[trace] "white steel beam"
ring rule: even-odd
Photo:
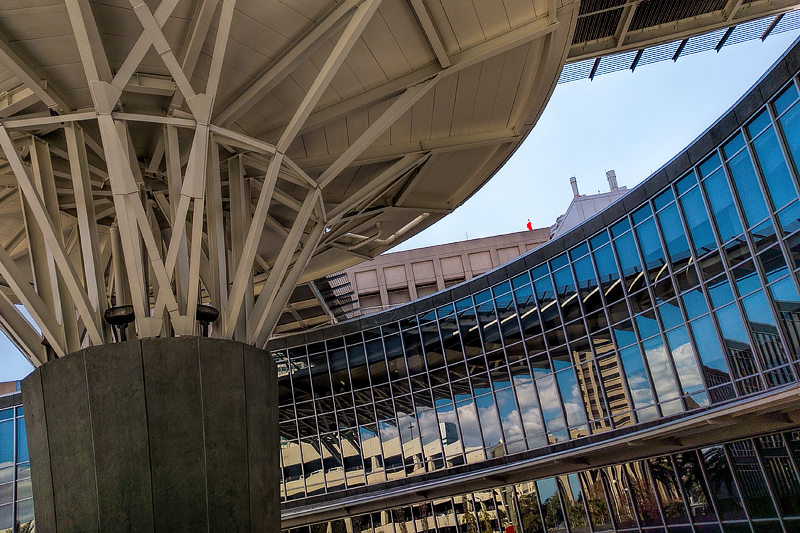
[[[35,92],[26,86],[21,86],[13,90],[6,92],[0,96],[0,118],[6,118],[17,113],[30,106],[40,101]]]
[[[340,28],[346,19],[346,15],[356,8],[364,0],[344,0],[320,22],[313,27],[305,36],[294,45],[278,60],[265,71],[258,76],[254,82],[241,93],[215,117],[215,123],[225,126],[229,126],[251,108],[257,101],[274,88],[292,72],[298,65],[304,61],[335,31]]]
[[[43,102],[50,108],[60,113],[67,113],[71,111],[71,108],[56,90],[52,86],[52,84],[47,83],[38,76],[29,62],[23,58],[13,49],[4,36],[0,35],[0,63],[4,64],[17,78]]]
[[[51,307],[47,306],[31,285],[26,281],[27,277],[21,272],[4,247],[0,247],[0,273],[16,297],[30,314],[57,355],[63,356],[69,353],[64,345],[60,331],[60,326],[51,311]]]
[[[333,223],[337,221],[349,211],[367,199],[374,197],[378,192],[386,189],[398,179],[407,173],[408,171],[424,162],[430,156],[427,154],[420,155],[414,154],[407,154],[376,177],[374,177],[363,187],[353,194],[348,196],[347,200],[330,211],[329,216],[329,222]]]
[[[97,228],[95,207],[89,174],[83,131],[80,127],[74,124],[70,124],[65,127],[67,144],[80,236],[81,251],[87,292],[89,299],[96,313],[96,320],[102,324],[102,315],[107,306],[101,259],[99,237]]]
[[[380,5],[381,0],[367,0],[358,8],[346,27],[308,91],[296,112],[284,130],[277,144],[277,150],[285,153],[316,105],[341,65]]]
[[[262,288],[253,308],[253,312],[248,320],[248,342],[252,344],[260,336],[266,322],[268,312],[272,306],[276,304],[276,298],[291,261],[304,233],[320,194],[320,190],[315,190],[308,193],[298,214],[274,264],[267,280]],[[286,302],[279,303],[281,309]]]
[[[270,163],[249,228],[242,250],[241,254],[238,258],[239,263],[233,281],[226,310],[223,314],[223,329],[225,338],[232,338],[233,333],[242,308],[246,288],[252,281],[252,267],[257,251],[258,245],[267,215],[283,157],[280,152],[275,154]]]
[[[164,131],[164,136],[166,140],[166,163],[169,197],[169,211],[165,211],[165,215],[170,219],[171,231],[170,243],[176,232],[180,233],[177,252],[177,263],[173,268],[174,274],[176,295],[180,313],[186,315],[186,300],[188,293],[189,271],[189,262],[188,247],[184,224],[180,229],[176,229],[176,223],[179,203],[183,181],[181,172],[179,143],[177,129],[172,126],[165,126]]]
[[[225,221],[223,209],[220,171],[219,148],[213,141],[210,146],[209,155],[208,174],[206,182],[206,202],[207,216],[206,221],[208,240],[208,252],[210,264],[211,286],[207,288],[209,292],[212,305],[219,310],[226,307],[228,293],[227,278],[227,263],[225,239]],[[219,336],[222,328],[214,328],[214,336]]]
[[[436,139],[425,141],[368,148],[359,154],[352,163],[361,165],[395,160],[408,154],[442,153],[468,149],[488,145],[493,145],[512,142],[518,142],[523,138],[512,130],[501,130]],[[333,164],[342,155],[338,154],[328,154],[324,155],[294,160],[297,164],[301,165],[309,172],[319,171],[323,172]]]
[[[442,68],[446,68],[450,66],[450,60],[440,35],[423,0],[409,0],[410,4],[428,42],[438,61]]]
[[[111,84],[121,91],[126,87],[147,53],[152,43],[146,31],[142,33],[117,72]],[[163,26],[177,5],[178,0],[162,0],[155,12],[154,17],[159,27]]]
[[[245,178],[242,156],[238,155],[227,160],[229,197],[230,201],[231,253],[230,272],[236,272],[240,264],[239,260],[242,256],[250,228],[252,205],[250,181]],[[244,273],[246,281],[243,293],[242,302],[246,312],[239,315],[233,328],[233,338],[244,341],[246,337],[246,319],[249,315],[254,301],[253,272],[252,263]]]
[[[49,148],[43,141],[30,137],[30,155],[33,178],[37,190],[47,211],[47,215],[55,231],[57,245],[63,249],[65,256],[69,257],[69,252],[64,243],[60,211],[53,173],[51,156]],[[44,265],[33,264],[34,271],[38,268],[47,268],[49,275],[51,300],[57,319],[61,324],[66,347],[69,353],[76,351],[80,348],[78,327],[73,305],[62,275],[58,272],[51,247],[46,244]],[[47,292],[48,288],[36,286],[38,290]],[[98,324],[96,316],[91,316],[92,321]],[[37,220],[37,227],[41,225]]]
[[[308,118],[298,133],[301,135],[342,118],[356,110],[365,108],[375,103],[387,100],[402,93],[407,89],[439,74],[450,75],[521,45],[551,33],[559,27],[560,22],[551,23],[545,16],[491,39],[482,42],[470,48],[453,55],[450,59],[452,65],[445,70],[435,63],[390,81],[384,84],[314,112]],[[280,134],[282,126],[258,135],[259,138],[272,139]]]
[[[264,348],[269,337],[274,330],[285,306],[288,301],[308,263],[316,249],[325,227],[324,223],[320,222],[316,224],[310,233],[301,251],[292,267],[269,306],[260,329],[256,331],[252,344],[258,347]]]
[[[383,133],[429,91],[440,78],[437,76],[429,80],[406,90],[374,123],[370,125],[364,133],[337,158],[322,174],[318,179],[319,187],[324,190],[334,179]]]
[[[42,344],[42,336],[36,331],[3,291],[0,291],[0,329],[35,368],[48,361],[45,348]]]
[[[157,52],[175,81],[184,98],[188,100],[193,97],[195,93],[187,77],[176,58],[158,23],[151,12],[148,6],[141,0],[129,0],[132,6],[136,15]]]
[[[112,82],[112,75],[95,20],[89,0],[65,0],[66,7],[78,48],[84,71],[87,79],[108,82]]]
[[[206,94],[215,97],[217,92],[232,20],[236,0],[223,0],[212,58],[207,81],[206,90]]]

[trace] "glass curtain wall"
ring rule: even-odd
[[[283,452],[283,499],[290,500],[467,465],[638,424],[680,415],[796,382],[800,371],[800,303],[797,270],[800,265],[800,201],[798,197],[798,159],[800,152],[800,94],[793,80],[745,124],[672,183],[598,233],[528,270],[478,292],[427,311],[351,334],[273,353],[281,363],[281,433]],[[552,517],[569,509],[553,483],[548,486]],[[676,496],[665,488],[652,494],[639,490],[641,503]],[[653,485],[644,470],[634,475],[637,489]]]
[[[533,480],[492,489],[288,530],[283,533],[349,532],[372,531],[391,533],[584,533],[610,531],[654,533],[795,533],[800,531],[800,431],[789,431],[607,467]]]
[[[4,409],[0,409],[0,533],[31,533],[34,529],[33,502],[23,408],[19,406]]]

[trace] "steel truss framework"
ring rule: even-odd
[[[0,105],[0,144],[6,160],[0,167],[0,213],[17,225],[0,248],[0,327],[35,365],[86,346],[115,340],[102,318],[108,306],[132,305],[137,337],[197,334],[197,304],[210,304],[222,312],[211,334],[264,347],[297,284],[373,256],[445,215],[467,198],[510,156],[537,120],[568,57],[579,14],[579,1],[535,0],[528,9],[506,10],[507,30],[453,19],[451,29],[444,28],[445,4],[422,0],[341,0],[293,35],[264,70],[250,69],[246,83],[229,81],[231,42],[248,38],[236,24],[244,12],[259,12],[245,0],[205,0],[186,7],[188,0],[109,2],[116,11],[132,18],[118,24],[130,37],[130,46],[109,45],[108,31],[91,0],[64,0],[62,6],[80,80],[61,87],[43,74],[53,65],[39,65],[20,43],[0,35],[0,63],[19,85],[6,91]],[[376,52],[365,49],[364,36],[370,25],[407,12],[412,23],[402,26],[407,42],[420,41],[431,61],[387,76],[385,81],[355,84],[343,90],[335,83],[349,60]],[[291,78],[302,97],[283,106],[292,110],[254,126],[251,114]],[[412,115],[434,125],[445,118],[453,124],[441,134],[421,138],[392,129]],[[465,107],[495,105],[497,112],[478,129],[477,116],[453,119],[464,111],[463,91],[473,92]],[[740,8],[749,18],[794,7],[758,0]],[[326,151],[291,151],[311,137],[325,137],[342,130]],[[169,28],[182,11],[191,19],[185,39],[177,40]],[[480,99],[484,86],[511,87],[507,94]],[[719,20],[699,20],[690,30],[699,33]],[[458,34],[459,24],[479,30],[475,35]],[[19,309],[20,303],[30,313],[35,328]],[[367,167],[368,178],[353,176]],[[657,34],[653,44],[671,38]],[[60,56],[53,48],[43,55]]]
[[[370,145],[442,79],[496,55],[550,34],[558,27],[554,1],[548,16],[454,56],[447,56],[421,0],[411,2],[439,62],[368,95],[371,100],[393,101],[344,151],[327,161],[314,163],[315,179],[286,155],[290,145],[305,130],[365,103],[346,101],[323,117],[314,117],[315,107],[380,5],[382,0],[344,0],[223,110],[214,109],[236,0],[206,1],[198,11],[196,26],[181,63],[162,30],[179,1],[163,0],[154,12],[141,0],[130,1],[143,30],[121,66],[111,73],[89,0],[66,0],[66,6],[93,104],[91,111],[75,110],[6,43],[0,43],[0,59],[22,80],[25,87],[7,97],[4,117],[38,99],[51,109],[50,115],[5,119],[0,127],[0,144],[16,182],[2,194],[5,204],[19,200],[25,226],[0,252],[0,272],[8,285],[0,294],[1,327],[37,367],[49,358],[41,337],[59,357],[85,346],[114,340],[102,317],[109,305],[132,304],[138,337],[197,334],[196,304],[210,303],[222,312],[212,335],[263,346],[310,259],[322,246],[355,249],[372,242],[387,244],[437,210],[423,212],[393,236],[382,239],[378,222],[376,234],[345,245],[336,242],[359,224],[372,201],[427,160],[433,152],[450,148],[447,143],[410,153],[406,148],[369,156]],[[281,128],[276,142],[266,142],[228,128],[335,32],[339,32],[334,46],[289,122]],[[364,157],[393,163],[344,202],[326,206],[322,194],[345,168]],[[170,117],[119,112],[120,97],[132,84],[173,94]],[[189,81],[212,17],[219,17],[205,89],[197,92]],[[132,136],[144,124],[159,129],[148,166],[138,162]],[[174,81],[166,82],[137,75],[137,69],[152,46]],[[258,253],[265,226],[283,237],[278,254],[269,261]],[[502,143],[519,134],[474,136],[470,143]],[[66,142],[66,149],[42,139],[42,132]],[[41,336],[17,308],[22,303],[41,332]],[[245,167],[262,171],[261,179],[250,179]],[[99,156],[106,168],[91,163],[87,151]],[[59,178],[68,179],[72,189],[59,189]],[[30,274],[24,265],[26,242]],[[251,192],[257,192],[257,203],[251,203]],[[189,113],[177,110],[184,101]],[[98,140],[88,132],[100,131]]]

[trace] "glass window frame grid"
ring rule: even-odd
[[[7,483],[11,486],[11,500],[6,505],[10,506],[12,520],[11,531],[16,532],[19,518],[18,511],[18,505],[22,502],[29,502],[33,497],[18,500],[18,482],[31,479],[30,475],[22,478],[19,476],[21,464],[30,464],[30,461],[20,461],[20,457],[21,451],[18,445],[19,441],[19,427],[20,421],[24,421],[24,416],[22,404],[16,404],[8,407],[0,409],[0,411],[11,411],[11,416],[5,420],[10,422],[12,428],[11,453],[12,458],[11,471],[11,481]],[[28,471],[30,474],[30,469],[28,466]]]
[[[668,275],[674,284],[676,277],[673,263],[669,255],[658,214],[672,204],[676,206],[678,215],[685,238],[689,244],[690,260],[688,265],[697,264],[697,260],[692,247],[685,221],[679,208],[677,190],[673,190],[678,178],[650,198],[641,205],[650,204],[652,212],[651,217],[655,223],[656,233],[665,256]],[[658,401],[658,396],[649,362],[646,357],[644,341],[651,338],[659,337],[665,350],[670,347],[666,334],[666,330],[657,309],[655,288],[648,275],[645,275],[643,281],[651,302],[652,311],[659,331],[657,335],[645,338],[641,333],[639,326],[635,319],[637,315],[631,312],[633,310],[627,286],[623,286],[634,326],[638,332],[637,341],[642,355],[645,359],[651,386],[651,393],[656,400],[657,410],[661,418],[665,417],[661,406],[664,402]],[[676,366],[670,350],[668,350],[667,359],[672,375],[672,382],[679,395],[682,412],[686,412],[690,410],[686,401],[687,394],[683,392]],[[653,199],[667,191],[672,191],[673,199],[657,211]],[[632,230],[633,236],[637,245],[637,249],[643,269],[647,269],[642,254],[642,245],[637,232]],[[684,313],[682,298],[676,298],[682,313]],[[694,350],[695,363],[701,368],[696,356],[699,352]],[[708,391],[708,385],[704,383],[706,394]],[[683,314],[685,320],[687,315]],[[688,267],[684,266],[680,270]]]
[[[748,228],[745,219],[744,210],[737,193],[733,195],[734,202],[744,233],[751,256],[761,286],[759,290],[763,290],[775,324],[780,324],[780,319],[771,297],[765,293],[768,286],[766,274],[763,270],[763,266],[757,259],[758,254],[754,253],[757,249],[750,229],[760,226],[766,220],[770,221],[776,233],[776,238],[789,271],[792,257],[786,248],[785,237],[781,236],[781,226],[776,214],[780,210],[775,209],[767,192],[765,178],[753,148],[746,123],[719,145],[719,149],[732,138],[741,132],[744,142],[744,150],[747,150],[760,191],[767,208],[767,218]],[[777,129],[777,123],[774,119],[773,107],[775,98],[774,97],[751,116],[756,116],[763,108],[767,108],[771,126],[775,128],[782,155],[789,168],[796,193],[800,199],[798,192],[798,177],[793,170],[785,149],[783,131]],[[784,352],[787,356],[788,364],[765,371],[762,367],[758,357],[754,358],[767,389],[771,387],[766,379],[766,373],[787,367],[796,382],[800,377],[791,357],[788,342],[781,327],[777,327],[778,333]],[[741,295],[737,286],[733,282],[735,300],[745,324],[745,329],[754,351],[757,345],[747,324],[747,318],[742,301],[747,295]],[[728,162],[723,159],[723,166],[731,191],[736,191],[728,166]],[[795,83],[795,77],[776,92],[781,93],[788,86]],[[796,290],[800,293],[797,276],[793,276]],[[732,265],[728,265],[728,272],[732,272]]]
[[[752,226],[757,227],[765,221],[771,221],[776,232],[780,232],[780,225],[776,218],[775,211],[765,194],[764,178],[753,152],[746,125],[738,128],[715,147],[710,153],[712,157],[716,153],[722,162],[722,168],[728,187],[732,194],[732,199],[736,214],[743,230],[743,234],[723,244],[715,220],[710,216],[712,229],[716,239],[727,277],[734,295],[734,302],[745,325],[744,329],[753,351],[753,359],[758,370],[758,378],[762,385],[766,389],[770,388],[766,379],[767,372],[762,367],[761,362],[755,352],[757,344],[747,324],[747,320],[740,293],[732,276],[734,267],[723,250],[728,245],[743,235],[750,255],[750,260],[753,261],[762,290],[767,287],[766,279],[756,256],[752,251],[757,250],[744,215],[744,211],[730,172],[728,163],[730,159],[746,150],[762,195],[766,203],[768,216]],[[741,133],[745,145],[728,159],[724,157],[722,147],[728,142]],[[725,346],[723,336],[715,314],[711,313],[714,327],[721,347]],[[784,256],[785,261],[791,257],[786,248],[784,238],[778,234],[776,239],[779,243]],[[701,187],[701,191],[707,210],[708,215],[712,213],[708,201],[706,189]],[[783,349],[789,354],[788,345],[780,328],[778,328]],[[754,112],[753,116],[757,115],[764,107],[771,109],[775,98],[771,98],[769,102]],[[770,297],[767,300],[776,323],[779,323]],[[789,370],[796,381],[798,377],[795,367]],[[747,396],[739,394],[738,390],[734,385],[734,392],[737,397]],[[777,368],[793,367],[791,360],[788,364]],[[708,291],[705,283],[701,283],[704,293]],[[797,277],[794,276],[795,289],[798,290]],[[706,295],[707,304],[711,303],[710,295]],[[732,385],[736,382],[735,378],[731,375]],[[778,137],[782,143],[783,132]],[[710,156],[704,156],[703,161],[707,160]],[[792,263],[787,260],[787,268]],[[797,182],[793,174],[796,188]],[[775,93],[781,93],[783,88]],[[774,128],[776,123],[770,123]],[[712,305],[708,309],[715,309]],[[772,121],[772,115],[770,110],[770,117]],[[704,177],[698,181],[703,182]],[[778,369],[769,369],[773,371]]]
[[[619,467],[624,494],[636,525],[634,529],[626,528],[625,531],[664,531],[677,524],[668,524],[664,504],[658,496],[659,490],[651,463],[651,459],[665,459],[677,484],[674,488],[678,491],[687,521],[676,525],[695,531],[704,526],[721,526],[725,524],[764,524],[779,525],[782,531],[792,531],[786,527],[787,520],[796,528],[797,521],[795,517],[785,516],[776,505],[776,516],[772,518],[753,518],[749,510],[739,478],[733,471],[733,463],[729,445],[747,441],[754,451],[756,462],[771,499],[775,501],[775,493],[767,472],[757,439],[766,436],[778,435],[782,440],[795,475],[800,476],[797,460],[788,446],[788,436],[790,430],[757,435],[734,441],[724,441],[710,446],[717,447],[722,451],[727,467],[732,473],[730,480],[738,495],[744,519],[725,519],[721,516],[716,493],[712,490],[707,463],[700,447],[599,467],[528,479],[515,483],[410,504],[411,509],[426,506],[435,512],[428,515],[428,526],[433,531],[439,531],[441,527],[449,527],[437,521],[436,506],[443,504],[454,511],[453,518],[458,525],[459,515],[471,514],[477,526],[481,522],[481,512],[487,512],[483,504],[489,503],[490,515],[501,524],[498,511],[515,512],[516,524],[523,524],[524,518],[520,504],[520,486],[530,484],[534,486],[535,501],[542,531],[547,531],[541,498],[536,482],[552,479],[555,484],[563,516],[567,516],[564,504],[568,496],[564,481],[571,475],[576,475],[582,495],[581,502],[587,523],[585,527],[587,532],[619,531],[620,526],[615,517],[611,483],[606,470]],[[680,453],[694,453],[697,458],[697,472],[706,491],[707,503],[713,511],[715,520],[697,521],[690,508],[691,500],[686,493],[676,457]],[[656,498],[655,502],[662,526],[643,525],[640,510],[632,496],[634,492],[631,482],[630,466],[640,462],[647,471],[648,487]],[[611,528],[595,528],[587,505],[586,490],[586,479],[592,479],[590,472],[596,473],[599,481]],[[362,521],[366,517],[386,513],[390,519],[378,525],[393,526],[388,531],[402,532],[392,508],[384,508],[352,517],[333,520],[337,522],[359,517],[362,525],[376,526],[370,518],[367,525]],[[498,494],[504,491],[512,502],[508,503]],[[463,500],[472,504],[458,512]],[[477,499],[479,495],[490,495],[490,499]],[[307,531],[296,528],[282,532]],[[569,525],[565,525],[565,532],[572,529]]]
[[[800,266],[792,270],[792,266],[795,262],[787,245],[786,238],[799,232],[800,230],[790,233],[784,232],[777,217],[777,213],[771,200],[765,191],[766,184],[764,173],[756,156],[752,144],[754,139],[749,134],[746,124],[739,128],[723,142],[709,152],[710,156],[721,156],[722,145],[737,135],[741,134],[745,145],[737,153],[746,150],[763,198],[767,205],[768,217],[763,220],[769,220],[777,234],[777,245],[769,245],[782,253],[783,260],[790,259],[787,263],[787,271],[791,273],[793,286],[800,294],[800,283],[798,283],[798,274]],[[742,204],[734,186],[730,173],[729,160],[720,157],[721,165],[723,169],[724,181],[730,190],[733,203],[733,208],[743,229],[744,236],[743,240],[752,259],[760,286],[759,290],[763,291],[776,324],[781,324],[780,316],[776,310],[773,296],[766,289],[771,286],[767,284],[766,272],[753,251],[757,250],[752,234],[745,221]],[[725,252],[725,245],[721,243],[720,235],[715,221],[713,212],[709,205],[708,194],[702,185],[703,181],[697,172],[698,165],[694,164],[687,172],[694,172],[698,184],[692,187],[698,187],[710,224],[712,234],[717,247],[724,270],[724,277],[732,287],[736,285],[732,278],[732,266]],[[525,275],[523,285],[530,283],[532,291],[533,285],[532,273],[537,269],[539,274],[548,278],[554,289],[554,299],[558,308],[557,315],[562,323],[555,329],[560,328],[559,334],[564,334],[565,346],[569,346],[576,340],[567,334],[564,312],[557,295],[558,290],[555,284],[555,273],[550,266],[550,262],[546,260],[532,269],[526,269],[519,275]],[[776,115],[774,111],[774,97],[769,102],[760,108],[755,114],[763,112],[766,107],[772,126],[775,130],[782,156],[786,162],[790,175],[794,181],[793,185],[796,193],[798,188],[797,168],[787,149],[783,125],[778,121],[783,115]],[[674,283],[676,276],[675,268],[668,254],[660,221],[657,217],[658,212],[653,209],[653,198],[667,190],[672,190],[674,194],[676,190],[675,184],[682,177],[678,177],[656,194],[644,201],[641,205],[650,205],[658,239],[666,260],[666,271],[671,279],[670,283]],[[691,234],[687,228],[687,223],[684,211],[679,199],[682,195],[675,194],[675,202],[677,206],[678,217],[688,243],[691,260],[689,264],[694,263],[690,268],[699,269],[698,252],[691,238]],[[588,325],[588,319],[585,306],[582,300],[576,279],[574,260],[584,258],[583,254],[580,258],[574,259],[568,256],[567,264],[574,263],[567,270],[575,286],[579,301],[578,308],[582,311],[581,316],[569,324],[580,323],[587,333],[587,340],[591,338],[592,333]],[[711,319],[719,346],[724,346],[723,339],[716,315],[712,312],[715,308],[712,304],[706,281],[700,272],[700,282],[697,288],[693,289],[699,290],[709,310]],[[652,301],[654,317],[659,330],[658,336],[666,349],[669,345],[663,321],[655,310],[655,286],[646,275],[642,289]],[[522,332],[522,325],[520,321],[519,303],[511,285],[512,299],[515,308],[517,324],[520,329],[520,337],[525,345],[523,350],[527,357],[526,366],[535,384],[535,379],[531,363],[531,355],[529,347],[524,341],[531,337]],[[781,326],[777,328],[781,347],[785,352],[790,360],[788,364],[769,370],[771,371],[788,367],[793,380],[797,380],[797,368],[793,365],[792,354],[783,330]],[[633,313],[633,304],[627,283],[623,283],[622,294],[625,301],[624,307],[633,322],[637,316]],[[546,334],[549,330],[542,330],[542,343],[546,351],[551,373],[555,374],[552,362],[552,354],[553,350],[552,341]],[[672,379],[676,389],[681,391],[681,400],[684,410],[687,410],[685,398],[682,388],[677,378],[677,372],[674,359],[668,357],[667,359],[673,373]],[[507,369],[509,365],[508,354],[509,339],[504,336],[500,327],[499,343],[503,350],[503,364]],[[702,369],[702,363],[699,358],[699,352],[692,330],[687,327],[688,337],[694,352],[695,363]],[[611,329],[612,325],[609,319],[609,310],[607,298],[601,286],[601,300],[603,304],[602,309],[596,312],[602,314]],[[747,317],[738,288],[735,288],[734,301],[736,308],[743,320]],[[611,241],[614,239],[609,238],[608,245],[614,258],[614,263],[621,280],[623,280],[619,256]],[[645,367],[649,382],[650,391],[654,398],[658,398],[657,393],[654,388],[654,379],[649,364],[645,358]],[[646,269],[642,256],[643,251],[639,236],[631,229],[634,241],[637,245],[636,253],[642,266]],[[588,256],[591,256],[590,263],[595,279],[600,287],[599,272],[594,252],[592,248]],[[494,317],[497,320],[497,295],[494,294],[497,287],[510,281],[504,280],[490,288],[491,292]],[[682,301],[678,298],[676,303],[685,327],[689,324],[687,311]],[[570,249],[572,251],[582,246],[587,242],[601,235],[609,237],[608,228],[604,228],[601,232],[588,238]],[[643,341],[640,329],[638,325],[633,327],[636,334],[636,344],[641,353],[644,354]],[[480,338],[482,355],[485,360],[486,354],[486,346],[485,333],[481,327],[478,336]],[[766,373],[759,360],[756,356],[754,365],[757,369],[759,379],[764,380]],[[408,380],[408,387],[412,392],[411,403],[416,413],[416,401],[413,396],[417,391]],[[558,390],[560,404],[559,409],[563,418],[567,419],[564,409],[563,399],[560,390]],[[754,348],[756,344],[749,327],[745,328],[745,334]],[[535,311],[539,320],[539,324],[543,324],[540,307],[537,302]],[[439,341],[443,343],[442,332],[439,321],[437,316],[437,330]],[[607,396],[603,379],[598,380],[607,405]],[[512,390],[518,406],[520,405],[519,396],[520,392],[512,385]],[[619,347],[615,338],[611,336],[610,340],[615,352],[619,353]],[[630,224],[630,213],[625,213],[615,224],[624,220]],[[597,360],[597,354],[594,344],[590,342],[589,347],[594,359]],[[621,376],[621,381],[624,385],[626,392],[630,395],[629,387],[625,378]],[[448,387],[455,403],[455,397],[451,379]],[[570,357],[571,372],[575,372],[575,359]],[[497,403],[496,390],[492,387],[492,394],[496,409]],[[462,355],[466,354],[463,343],[463,336],[460,340]],[[460,322],[457,311],[453,310],[456,324]],[[422,342],[422,351],[425,356],[427,369],[427,352]],[[541,406],[541,400],[538,396],[538,388],[534,387],[539,406]],[[704,392],[709,392],[708,384],[704,377]],[[589,417],[585,410],[585,405],[580,405],[588,422]],[[474,311],[474,295],[468,296]],[[474,400],[474,389],[470,381],[469,387]],[[657,409],[661,412],[661,402],[656,401]],[[797,89],[797,79],[793,78],[791,82]],[[348,375],[352,377],[352,369],[348,364]],[[384,345],[384,363],[388,362]],[[328,368],[328,378],[332,384],[332,377]],[[390,391],[391,398],[395,398],[395,391]],[[765,127],[756,138],[766,130],[769,126]],[[316,402],[313,408],[318,415]],[[460,419],[456,417],[457,422],[460,430]],[[330,356],[329,351],[326,347],[326,356]],[[523,429],[523,433],[527,439],[527,432]],[[450,371],[449,366],[446,364],[448,375]],[[399,329],[397,321],[394,327]],[[406,343],[405,339],[401,339],[401,343]],[[741,397],[737,390],[736,397]],[[385,334],[380,336],[385,340]],[[478,420],[479,428],[482,423]],[[763,221],[755,225],[759,226]],[[736,380],[732,377],[732,383]],[[580,341],[585,337],[581,336]],[[562,268],[567,268],[565,264]],[[703,257],[707,256],[704,252]],[[798,105],[796,101],[794,105]],[[663,413],[659,415],[663,417]]]

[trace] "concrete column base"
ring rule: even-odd
[[[42,365],[23,381],[22,390],[32,474],[36,528],[43,532],[189,532],[210,531],[243,532],[280,531],[279,475],[280,455],[279,451],[276,365],[268,353],[240,342],[192,337],[135,341],[92,347]]]

